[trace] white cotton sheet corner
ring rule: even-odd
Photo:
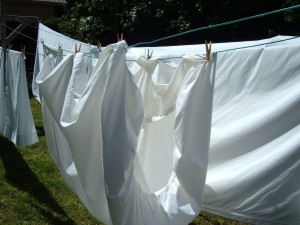
[[[129,224],[133,225],[148,224],[187,224],[200,212],[207,168],[213,88],[213,61],[209,63],[204,61],[187,76],[174,102],[176,106],[174,112],[157,121],[151,122],[144,117],[144,106],[141,92],[136,85],[133,76],[127,68],[125,55],[127,50],[127,45],[123,41],[107,47],[102,51],[91,77],[87,79],[86,70],[81,70],[83,61],[82,54],[65,57],[60,64],[49,73],[41,74],[36,78],[43,97],[44,116],[47,122],[45,126],[49,150],[51,155],[67,183],[77,194],[92,215],[106,224]],[[163,179],[157,179],[153,176],[160,171],[163,175]],[[157,172],[153,172],[152,162],[156,167]],[[154,138],[158,144],[152,145],[146,143],[153,143]],[[158,156],[153,158],[153,152]]]

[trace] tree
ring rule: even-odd
[[[300,0],[271,0],[267,1],[249,0],[244,1],[232,0],[223,0],[225,1],[213,0],[208,1],[202,0],[191,0],[187,1],[171,0],[134,0],[130,1],[124,0],[117,0],[113,1],[105,0],[68,0],[64,14],[59,19],[59,31],[72,37],[86,42],[95,43],[99,41],[105,45],[116,41],[116,34],[121,32],[125,33],[125,39],[130,44],[142,41],[147,41],[195,28],[237,19],[262,13],[296,4],[300,4]],[[279,34],[294,35],[299,35],[299,10],[294,10],[250,21],[215,29],[198,32],[175,39],[164,42],[158,43],[163,45],[168,44],[182,44],[197,43],[201,42],[205,39],[216,41],[233,41],[265,38]]]

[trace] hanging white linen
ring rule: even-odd
[[[176,100],[178,96],[181,87],[184,82],[185,79],[187,79],[187,74],[193,73],[201,64],[203,64],[206,59],[202,56],[196,55],[187,55],[182,57],[182,59],[180,63],[177,67],[168,84],[164,93],[163,94],[159,94],[161,98],[159,109],[159,114],[160,116],[164,116],[168,114],[170,112],[174,110]]]
[[[55,121],[52,117],[47,105],[43,103],[43,97],[41,93],[38,95],[42,104],[43,123],[46,136],[46,138],[50,139],[55,140],[47,143],[50,150],[49,152],[52,158],[56,165],[64,165],[60,162],[61,158],[57,155],[62,153],[58,152],[59,146],[68,145],[64,140],[62,133]],[[58,47],[57,49],[44,44],[44,56],[45,58],[39,74],[39,79],[41,80],[48,76],[54,69],[62,60],[62,55],[60,55],[61,50]],[[71,189],[71,185],[69,185],[69,178],[65,178],[66,182]],[[62,176],[66,177],[63,172],[61,174]],[[62,157],[63,160],[67,157]]]
[[[42,106],[44,126],[47,142],[49,152],[52,158],[56,165],[60,170],[61,175],[68,186],[71,190],[75,192],[86,207],[91,212],[87,198],[82,186],[81,182],[78,176],[77,172],[67,140],[60,126],[60,123],[57,123],[54,117],[57,119],[57,115],[54,111],[50,111],[47,104],[46,104],[42,94]],[[72,70],[73,66],[73,55],[69,55],[64,58],[57,67],[51,67],[53,66],[51,57],[54,57],[50,54],[46,59],[40,72],[37,78],[37,84],[42,83],[47,86],[51,90],[53,90],[53,93],[44,93],[47,94],[48,98],[52,98],[58,108],[62,107],[64,99],[61,96],[61,90],[65,94]],[[59,84],[56,90],[56,86],[52,86],[54,82],[54,85]],[[48,60],[51,63],[47,63]],[[74,65],[76,66],[76,62]]]
[[[96,50],[96,46],[81,42],[68,37],[57,32],[49,28],[41,23],[39,23],[38,32],[36,55],[33,75],[32,86],[32,91],[34,96],[40,101],[39,93],[39,89],[36,80],[37,76],[41,69],[45,59],[47,55],[45,51],[45,47],[47,48],[48,52],[56,58],[57,51],[59,50],[58,56],[62,56],[67,55],[74,52],[75,48],[75,43],[77,46],[81,45],[81,52],[86,53],[84,54],[89,54],[91,60],[94,62],[97,57],[99,57],[98,50]],[[58,60],[59,61],[62,59]]]
[[[80,199],[87,207],[89,210],[88,201],[86,195],[84,192],[83,188],[78,176],[76,168],[74,164],[69,146],[67,141],[60,127],[57,123],[47,105],[43,100],[43,95],[40,95],[42,102],[42,107],[44,127],[48,146],[48,150],[53,160],[58,168],[64,168],[60,170],[61,174],[69,188],[73,191],[76,192]],[[64,83],[68,83],[69,76],[71,72],[73,67],[78,69],[84,74],[88,73],[92,70],[92,66],[89,61],[84,60],[83,54],[79,53],[76,55],[76,59],[73,66],[73,56],[69,54],[55,71],[55,69],[59,60],[56,58],[59,56],[58,48],[57,51],[53,51],[47,55],[37,78],[37,84],[45,80],[52,72],[55,74],[60,74],[56,77],[53,78],[60,80],[67,79]],[[54,99],[61,99],[60,95],[61,93],[57,91],[57,95],[53,95]],[[63,86],[60,90],[67,89],[67,86]],[[55,90],[55,87],[50,87],[54,90]],[[84,79],[87,79],[86,75]],[[62,148],[65,151],[61,151]],[[44,46],[49,47],[44,44]],[[49,81],[45,81],[45,83]],[[83,72],[88,71],[85,73]]]
[[[35,81],[38,74],[43,64],[44,58],[44,49],[43,45],[58,47],[61,46],[62,54],[64,55],[74,53],[75,44],[81,45],[81,52],[89,55],[94,64],[99,56],[97,47],[89,44],[78,41],[66,36],[51,29],[39,22],[36,55],[33,75],[32,86],[32,91],[34,96],[39,100],[39,95],[38,86]],[[127,64],[129,65],[136,60],[138,60],[141,56],[145,56],[148,50],[153,50],[153,58],[157,58],[162,59],[171,58],[163,61],[167,61],[178,64],[181,60],[181,56],[188,54],[197,54],[205,52],[205,48],[204,44],[199,44],[197,45],[188,45],[165,47],[138,47],[130,48],[126,56]],[[271,38],[260,40],[239,42],[217,43],[213,43],[213,51],[220,51],[232,48],[240,48],[242,47],[260,44],[265,44],[266,46],[273,45],[278,45],[294,43],[298,43],[300,40],[290,40],[282,42],[271,44],[267,44],[267,43],[284,39],[289,39],[291,36],[279,36]]]
[[[57,164],[65,179],[73,177],[76,182],[67,182],[77,194],[89,211],[97,218],[106,224],[186,224],[190,221],[200,212],[207,166],[212,104],[213,82],[212,62],[208,63],[204,62],[189,74],[181,89],[177,99],[175,112],[156,122],[150,123],[149,128],[141,127],[144,119],[144,107],[141,92],[136,86],[132,75],[127,68],[125,58],[127,46],[123,41],[115,45],[110,45],[102,51],[93,74],[90,78],[86,80],[87,74],[80,66],[82,55],[76,53],[72,68],[73,56],[68,56],[49,74],[45,76],[39,75],[37,80],[44,99],[44,103],[49,109],[50,114],[57,124],[65,142],[60,147],[54,136],[46,136],[50,147],[54,142],[59,146],[52,155],[56,160]],[[157,157],[157,161],[153,156],[148,158],[166,175],[162,181],[149,176],[149,168],[144,167],[141,158],[143,154],[152,154],[151,150],[157,152],[161,150]],[[171,131],[164,135],[169,138],[165,139],[158,136],[164,126],[168,126]],[[160,162],[159,158],[168,156],[170,151],[175,158],[169,157],[167,162]],[[151,142],[156,149],[152,149],[145,142]],[[73,173],[67,173],[71,164]],[[153,143],[153,137],[158,139],[157,144]],[[174,129],[167,125],[174,124]]]
[[[217,214],[255,224],[300,224],[300,181],[299,177],[300,165],[300,65],[300,45],[287,45],[283,46],[240,50],[217,54],[216,65],[216,76],[212,125],[211,143],[209,154],[209,165],[204,196],[204,209]]]
[[[189,45],[171,46],[149,47],[133,47],[129,48],[127,55],[126,53],[126,58],[128,61],[129,65],[134,61],[138,60],[140,56],[145,56],[148,51],[153,51],[152,58],[158,58],[161,60],[170,62],[178,64],[181,60],[181,57],[185,55],[193,55],[206,52],[205,45],[203,44],[198,44],[196,45]],[[212,48],[212,52],[216,52],[225,51],[231,49],[238,49],[254,47],[259,45],[260,47],[277,46],[288,45],[299,44],[300,38],[294,38],[294,40],[292,36],[276,36],[271,38],[259,40],[249,41],[235,42],[213,43]]]
[[[50,54],[54,57],[54,62],[56,65],[62,60],[63,56],[63,51],[60,45],[56,48],[52,46],[48,45],[44,43],[43,44],[43,50],[44,54],[43,55],[45,61],[46,57]]]
[[[97,47],[95,47],[91,45],[89,50],[91,51],[87,54],[85,54],[87,57],[87,66],[88,76],[90,77],[93,72],[94,69],[96,65],[98,60],[101,53],[101,46]]]
[[[156,115],[157,117],[158,113],[159,107],[159,102],[158,95],[156,94],[152,80],[152,76],[153,76],[155,70],[160,67],[160,62],[156,59],[152,59],[148,60],[144,57],[142,57],[137,60],[137,65],[139,68],[134,75],[134,78],[136,83],[140,90],[143,97],[144,111],[144,117],[148,119],[150,119]],[[134,70],[132,67],[130,69]]]
[[[5,74],[3,74],[3,62],[4,52],[1,48],[1,76],[0,83],[1,113],[0,117],[1,121],[0,125],[1,131],[0,129],[1,134],[9,139],[17,145],[22,146],[27,146],[36,143],[38,140],[36,131],[33,120],[32,113],[30,106],[29,99],[26,77],[25,61],[23,57],[22,53],[10,50],[6,52],[6,57]]]
[[[130,65],[129,70],[133,74],[136,84],[141,91],[143,97],[144,109],[144,118],[151,120],[157,120],[165,116],[174,110],[174,108],[179,91],[187,74],[193,71],[206,60],[204,57],[196,55],[184,55],[178,64],[172,64],[166,63],[156,58],[148,59],[141,57],[135,62]]]
[[[299,213],[299,180],[297,175],[299,171],[299,106],[298,88],[299,84],[299,39],[289,40],[288,36],[278,36],[273,38],[257,41],[213,44],[213,51],[220,51],[233,48],[241,48],[251,45],[263,44],[263,46],[249,49],[218,53],[216,60],[216,86],[214,90],[214,101],[211,143],[209,155],[209,165],[206,186],[204,193],[204,208],[208,211],[231,218],[256,224],[300,224]],[[192,45],[188,46],[129,48],[126,58],[131,71],[134,75],[144,67],[132,62],[145,55],[148,49],[153,50],[153,58],[159,58],[158,62],[179,64],[171,79],[160,83],[154,73],[148,75],[153,77],[145,85],[152,86],[152,94],[158,96],[159,120],[144,120],[138,136],[138,153],[135,158],[141,165],[141,173],[138,177],[144,177],[150,191],[159,195],[159,190],[164,187],[165,183],[173,169],[173,152],[165,150],[162,155],[160,149],[172,149],[173,136],[168,135],[173,132],[175,114],[172,110],[178,94],[182,91],[182,86],[186,78],[186,72],[179,73],[183,61],[182,56],[189,57],[204,50],[204,45]],[[69,186],[78,188],[76,192],[92,214],[103,221],[110,221],[110,218],[99,217],[98,213],[92,210],[86,196],[73,159],[69,145],[65,134],[58,123],[59,131],[54,130],[50,140],[55,140],[57,162],[65,166],[61,171],[66,180],[74,177],[74,183],[70,182]],[[60,36],[56,34],[50,40],[60,43]],[[78,94],[78,98],[73,101],[75,105],[84,97]],[[178,79],[178,83],[173,88],[172,81]],[[156,84],[163,84],[164,88],[157,88]],[[64,146],[60,149],[70,149],[67,151],[60,151],[58,146]],[[42,34],[46,36],[50,29],[45,32],[41,30]],[[275,43],[268,42],[284,40],[286,41]],[[74,42],[69,50],[74,50]],[[83,193],[79,194],[79,188]],[[159,167],[164,163],[163,168]]]

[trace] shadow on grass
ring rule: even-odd
[[[45,134],[44,127],[42,126],[36,126],[35,125],[38,136],[45,136]]]
[[[57,202],[51,195],[46,187],[40,182],[38,178],[30,168],[18,150],[12,142],[0,135],[0,158],[2,159],[5,170],[5,177],[8,183],[13,186],[22,191],[26,192],[35,198],[39,204],[34,206],[39,210],[44,217],[48,219],[51,224],[57,224],[66,225],[75,224],[68,216],[65,211],[61,208]],[[51,208],[50,210],[44,209],[46,208],[41,205],[45,205]]]

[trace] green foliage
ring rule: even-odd
[[[284,16],[285,21],[289,23],[293,23],[298,21],[299,23],[300,19],[300,15],[299,11],[295,10],[290,10],[283,13],[285,14],[285,18]],[[292,6],[299,4],[300,4],[300,0],[287,0],[284,4],[285,7]]]
[[[76,39],[95,44],[99,41],[104,45],[111,43],[116,41],[116,34],[124,31],[126,41],[131,44],[143,41],[149,41],[172,34],[200,27],[250,16],[298,4],[300,4],[300,0],[270,0],[266,1],[252,0],[241,1],[235,0],[227,0],[223,1],[213,0],[209,1],[199,0],[180,1],[176,0],[134,0],[130,1],[126,0],[117,0],[113,1],[105,0],[69,0],[66,6],[64,14],[58,20],[59,28],[61,32]],[[232,41],[265,38],[276,35],[299,35],[300,29],[298,25],[300,21],[299,8],[282,13],[263,18],[215,29],[193,33],[173,40],[169,40],[158,44],[186,44],[203,42],[204,39],[209,39],[215,41]]]

